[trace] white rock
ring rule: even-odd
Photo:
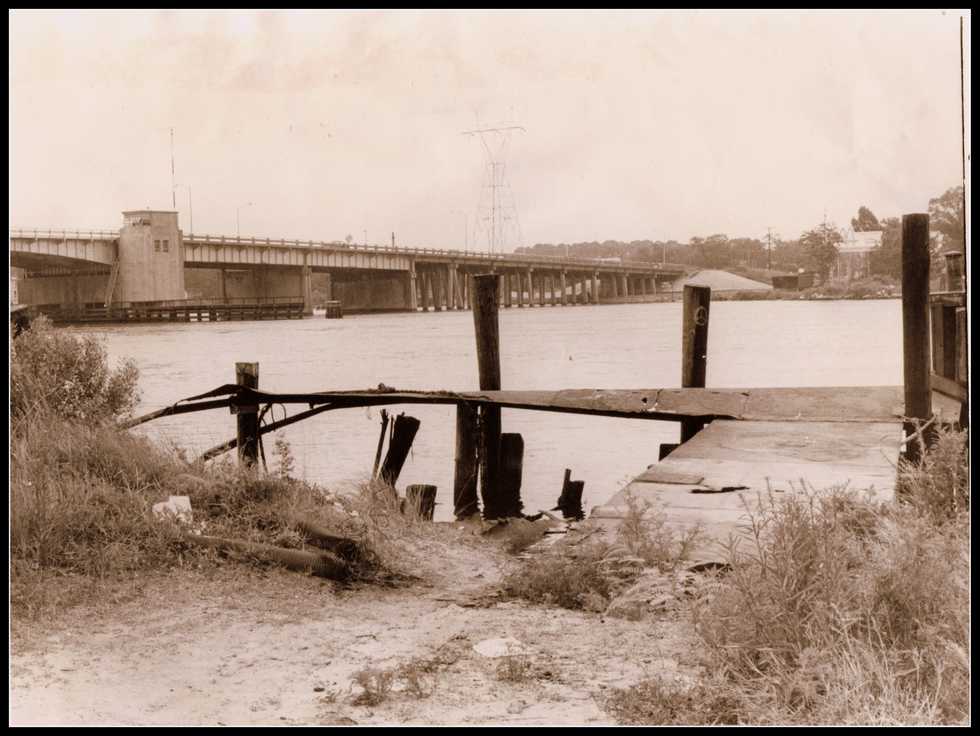
[[[168,519],[188,525],[193,524],[193,514],[189,497],[187,496],[170,496],[167,501],[155,504],[152,508],[153,513],[159,518]]]
[[[496,658],[515,655],[527,654],[529,652],[521,642],[511,637],[506,638],[490,639],[479,642],[472,647],[475,651],[485,657],[492,658]]]

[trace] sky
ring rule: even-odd
[[[12,11],[10,19],[10,225],[29,227],[118,229],[125,209],[179,209],[182,230],[202,233],[297,239],[391,242],[409,246],[487,250],[491,192],[498,192],[494,216],[508,218],[497,247],[597,240],[678,239],[721,233],[734,237],[795,236],[825,218],[844,226],[863,204],[880,217],[926,211],[929,199],[960,183],[962,177],[959,12],[481,12]],[[464,135],[464,131],[505,125],[523,128],[500,134]],[[490,189],[488,149],[499,165]]]

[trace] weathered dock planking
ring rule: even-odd
[[[904,410],[901,386],[720,389],[686,388],[616,389],[573,389],[553,391],[527,391],[509,390],[462,392],[436,391],[400,391],[388,388],[357,391],[332,391],[301,393],[277,393],[247,389],[232,383],[129,422],[129,427],[153,418],[194,411],[197,404],[204,408],[217,408],[228,403],[238,405],[274,404],[305,404],[327,410],[393,404],[460,404],[667,421],[679,421],[693,417],[704,419],[734,419],[750,421],[874,421],[889,422],[900,421]],[[230,397],[225,401],[206,401],[220,396]]]
[[[887,501],[894,499],[897,466],[903,435],[900,421],[746,421],[716,420],[657,464],[651,466],[603,505],[592,510],[592,523],[613,530],[627,514],[629,494],[641,503],[649,502],[665,516],[668,526],[680,532],[700,524],[705,534],[692,556],[696,562],[721,562],[726,560],[723,545],[733,536],[747,536],[748,512],[770,496],[777,498],[838,487],[857,491],[873,490],[876,500]]]

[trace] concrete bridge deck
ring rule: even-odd
[[[10,263],[26,272],[18,286],[21,300],[34,305],[134,302],[187,299],[290,298],[304,302],[304,312],[311,315],[315,301],[339,300],[348,311],[399,311],[468,309],[471,301],[470,276],[491,271],[503,275],[502,306],[559,305],[619,300],[656,294],[686,273],[686,267],[676,264],[629,262],[526,254],[351,244],[336,242],[190,234],[179,231],[176,212],[127,211],[122,229],[88,231],[11,229],[10,234]]]

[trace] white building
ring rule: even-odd
[[[840,281],[849,281],[866,277],[870,275],[870,255],[872,251],[881,246],[883,231],[868,231],[856,232],[849,228],[844,234],[844,241],[838,245],[838,256],[830,275],[832,279]]]

